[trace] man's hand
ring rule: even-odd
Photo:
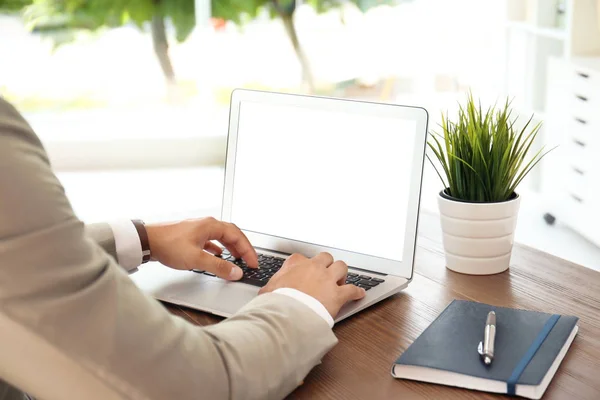
[[[244,259],[249,267],[257,268],[258,264],[257,254],[247,238],[235,224],[218,221],[210,216],[209,218],[190,220],[169,224],[152,224],[146,225],[152,259],[172,268],[184,270],[198,269],[211,272],[220,277],[229,280],[239,280],[243,274],[242,270],[234,264],[214,256],[221,254],[222,249],[210,240],[216,240],[225,246],[234,257]]]
[[[329,313],[335,318],[342,306],[350,300],[359,300],[365,296],[365,290],[354,285],[345,284],[348,268],[343,261],[335,261],[329,253],[320,253],[311,260],[297,253],[289,257],[280,269],[259,292],[259,294],[271,292],[279,288],[293,288],[312,296],[325,306]]]

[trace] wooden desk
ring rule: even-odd
[[[334,330],[340,342],[307,377],[304,384],[290,395],[290,399],[479,399],[484,398],[497,399],[501,396],[430,384],[393,379],[390,375],[391,364],[418,336],[453,299],[468,299],[506,307],[515,307],[554,313],[575,315],[579,317],[579,332],[546,393],[543,399],[600,399],[600,273],[568,262],[524,246],[515,245],[510,271],[498,275],[481,277],[462,275],[445,269],[438,217],[424,213],[421,218],[414,280],[406,290],[336,325]],[[219,318],[192,310],[169,306],[172,312],[200,326],[218,322]]]

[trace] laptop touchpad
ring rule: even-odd
[[[258,295],[259,288],[245,284],[225,281],[219,278],[204,275],[196,279],[188,281],[184,287],[179,287],[172,296],[178,303],[194,308],[198,308],[215,314],[228,316],[236,312]]]
[[[219,315],[228,316],[233,314],[258,295],[259,288],[245,284],[226,281],[222,279],[188,271],[179,271],[168,268],[158,263],[152,263],[142,267],[139,271],[130,276],[139,288],[158,299],[184,305],[188,307],[206,311]]]

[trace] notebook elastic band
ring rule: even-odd
[[[516,395],[516,385],[520,377],[542,344],[557,322],[561,315],[552,315],[547,321],[540,332],[527,351],[515,368],[507,382],[507,394],[512,395]]]

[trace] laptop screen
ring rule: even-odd
[[[231,209],[231,221],[244,230],[402,262],[416,133],[416,121],[404,119],[286,105],[278,105],[244,101],[240,105]]]

